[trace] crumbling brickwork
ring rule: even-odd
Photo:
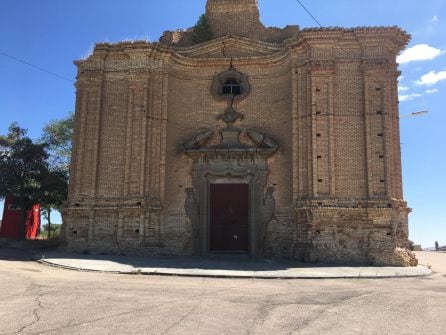
[[[75,129],[68,204],[64,211],[65,238],[69,247],[78,250],[141,254],[207,254],[209,182],[247,182],[250,186],[250,254],[255,257],[278,257],[314,262],[373,264],[410,266],[417,262],[407,250],[409,209],[403,199],[400,155],[396,56],[409,40],[409,36],[397,27],[344,29],[336,28],[299,30],[297,26],[282,29],[266,28],[261,24],[256,0],[208,0],[206,14],[216,37],[212,40],[195,46],[186,35],[192,31],[165,33],[159,43],[131,42],[97,44],[93,53],[88,59],[76,62],[78,70]],[[248,85],[241,99],[218,99],[214,90],[219,74],[226,75],[245,75]]]

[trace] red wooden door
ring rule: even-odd
[[[249,184],[210,184],[210,251],[249,252],[248,226],[249,216]]]

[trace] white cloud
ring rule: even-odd
[[[444,53],[445,51],[435,48],[426,44],[419,44],[414,46],[403,51],[402,54],[397,57],[397,63],[402,64],[408,63],[414,61],[419,61],[432,60]]]
[[[424,92],[428,94],[433,94],[439,92],[439,90],[437,89],[429,89]]]
[[[399,101],[402,102],[409,101],[422,96],[421,94],[416,93],[413,93],[405,95],[400,95],[399,97]]]
[[[399,92],[404,92],[409,90],[411,88],[404,86],[399,86],[398,89]]]
[[[442,71],[436,72],[435,71],[431,71],[428,73],[423,75],[419,80],[415,82],[418,85],[423,85],[430,86],[435,84],[441,81],[446,80],[446,70]]]

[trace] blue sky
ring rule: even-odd
[[[400,114],[404,115],[421,110],[430,110],[426,115],[401,119],[401,136],[405,198],[414,210],[410,217],[410,238],[425,247],[432,246],[437,239],[442,245],[446,244],[446,228],[444,216],[446,183],[445,173],[446,155],[446,112],[443,107],[446,90],[446,0],[379,0],[369,1],[347,0],[301,0],[323,26],[400,26],[413,36],[407,52],[400,59],[403,76],[400,80]],[[199,15],[204,12],[205,0],[63,0],[0,0],[0,51],[49,70],[69,79],[75,80],[76,69],[72,62],[87,55],[96,42],[114,42],[129,39],[148,39],[156,42],[163,31],[193,26]],[[34,138],[38,137],[44,124],[53,119],[64,117],[70,111],[74,110],[75,89],[72,83],[39,71],[0,55],[0,133],[5,133],[10,122],[17,121]],[[268,26],[282,27],[288,24],[298,24],[302,28],[317,26],[295,0],[259,0],[262,21]]]

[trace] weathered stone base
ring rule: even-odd
[[[418,265],[418,261],[414,252],[404,248],[395,248],[394,252],[388,260],[384,265],[400,266],[409,267],[414,267]],[[381,263],[377,262],[374,264],[381,265],[379,264]]]
[[[128,205],[124,206],[114,205],[89,207],[82,206],[67,208],[63,211],[64,221],[63,234],[68,250],[83,253],[99,253],[127,255],[140,255],[144,256],[157,255],[192,255],[192,249],[191,240],[193,235],[187,225],[176,220],[176,224],[172,225],[171,218],[161,214],[160,207],[155,204],[148,204],[143,201],[137,201],[135,206]]]
[[[369,202],[369,207],[354,206],[350,207],[341,207],[314,205],[278,210],[274,218],[267,227],[263,250],[263,255],[270,258],[293,259],[304,262],[333,264],[391,266],[417,266],[416,256],[407,249],[407,219],[408,209],[390,204],[386,206],[372,206]],[[157,207],[110,207],[106,208],[67,208],[64,213],[64,233],[68,249],[75,252],[149,256],[154,255],[194,255],[194,243],[192,226],[184,213],[165,213]]]
[[[294,257],[300,260],[308,262],[318,262],[338,264],[342,263],[390,266],[416,266],[417,262],[414,254],[406,250],[408,237],[407,218],[409,211],[405,204],[368,201],[364,203],[339,204],[335,206],[327,202],[303,204],[296,210],[299,230]]]

